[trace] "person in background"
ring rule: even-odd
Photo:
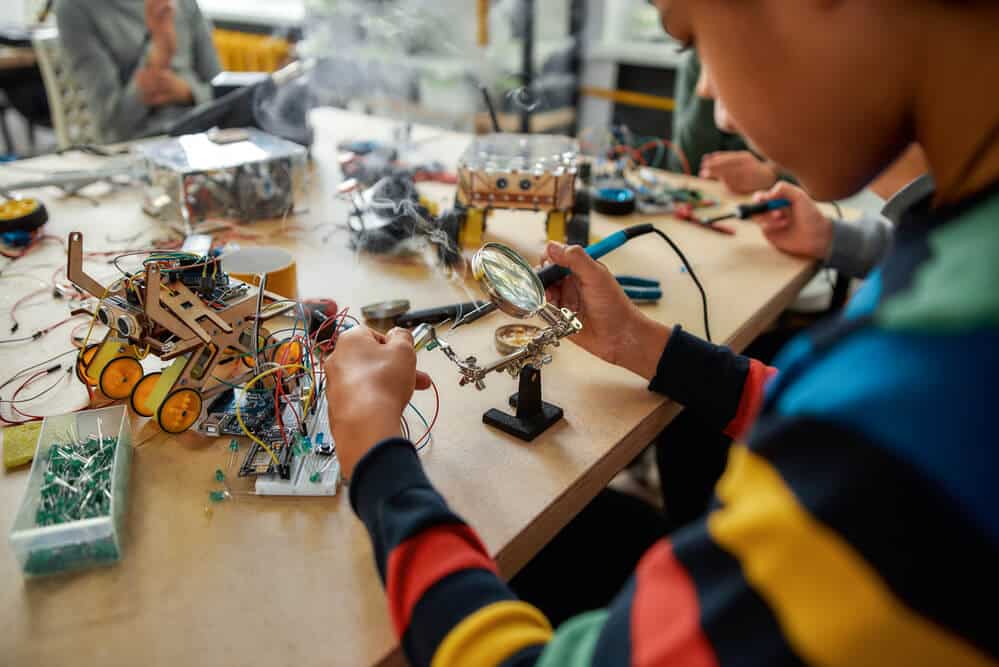
[[[866,186],[914,141],[923,145],[937,190],[904,210],[892,250],[841,316],[791,344],[772,368],[645,317],[625,296],[609,271],[576,247],[549,246],[549,259],[573,272],[549,297],[580,314],[585,329],[573,341],[607,362],[628,369],[735,439],[712,505],[697,521],[651,547],[613,603],[554,628],[538,609],[515,598],[476,533],[450,509],[427,476],[411,443],[400,437],[399,418],[415,388],[430,384],[418,371],[410,333],[396,329],[383,338],[360,326],[344,335],[327,363],[330,417],[351,500],[372,541],[377,571],[385,583],[393,626],[412,665],[837,665],[987,666],[999,664],[999,646],[992,616],[980,610],[995,597],[994,563],[999,559],[999,449],[995,444],[994,410],[999,398],[999,159],[999,90],[993,85],[998,54],[999,5],[989,0],[842,0],[835,2],[656,0],[665,26],[680,42],[697,45],[738,125],[765,153],[793,172],[816,198],[838,200]]]
[[[102,142],[123,141],[164,132],[168,126],[195,105],[211,101],[210,81],[221,69],[212,41],[210,26],[201,14],[196,0],[58,0],[56,13],[62,46],[71,62],[78,83],[88,91],[91,109],[96,117]]]
[[[715,100],[703,89],[702,68],[697,52],[691,50],[685,54],[677,70],[675,88],[675,108],[673,112],[672,140],[686,155],[693,173],[702,177],[720,181],[735,194],[748,194],[771,187],[783,176],[777,166],[752,152],[744,138],[733,129],[718,121]],[[671,153],[668,165],[671,171],[682,171],[684,166],[677,155]]]

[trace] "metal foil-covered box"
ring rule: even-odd
[[[187,227],[208,220],[246,222],[283,217],[294,212],[297,203],[302,201],[307,183],[307,151],[303,146],[252,128],[185,135],[141,145],[136,148],[146,161],[148,181],[144,210],[156,216],[170,215],[183,221]]]

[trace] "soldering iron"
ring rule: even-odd
[[[735,212],[703,221],[703,224],[710,225],[726,220],[735,219],[746,220],[758,215],[791,207],[790,199],[775,199],[755,204],[745,204],[737,206]]]

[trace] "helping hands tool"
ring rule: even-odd
[[[646,223],[630,227],[614,233],[606,237],[602,240],[585,248],[586,253],[595,260],[604,256],[623,245],[631,239],[655,232],[655,227],[651,224]],[[570,275],[571,271],[567,268],[556,265],[550,265],[536,272],[545,288],[551,287]],[[476,309],[465,316],[455,323],[452,330],[478,319],[494,311],[497,307],[495,303],[490,302],[484,306]]]

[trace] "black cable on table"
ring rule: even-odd
[[[712,342],[710,330],[708,310],[708,302],[705,290],[689,262],[682,251],[671,238],[659,229],[653,229],[654,233],[661,237],[674,251],[677,255],[698,289],[702,300],[704,328],[707,341]]]

